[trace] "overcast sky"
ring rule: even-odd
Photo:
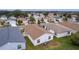
[[[7,10],[11,11],[16,10],[27,11],[79,11],[79,9],[0,9],[3,10]]]

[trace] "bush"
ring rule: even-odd
[[[21,47],[21,44],[18,44],[18,49],[22,48]]]
[[[19,20],[17,21],[18,25],[22,25],[23,21],[22,23],[22,20]]]
[[[79,46],[79,32],[76,33],[71,35],[71,38],[72,44]]]

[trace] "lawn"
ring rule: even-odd
[[[73,45],[70,39],[70,36],[66,37],[60,38],[55,38],[49,42],[50,43],[46,46],[41,45],[37,46],[33,46],[33,45],[30,41],[28,37],[25,37],[26,43],[26,48],[27,46],[26,50],[78,50],[79,48],[79,46],[77,46]],[[56,44],[52,44],[51,46],[51,43],[58,43],[56,45],[58,46],[53,46]]]

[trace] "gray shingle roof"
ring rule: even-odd
[[[0,28],[0,46],[1,46],[7,43],[8,42],[25,42],[24,38],[21,34],[18,28],[16,27],[6,27],[4,28]]]

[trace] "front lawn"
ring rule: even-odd
[[[76,46],[72,44],[72,42],[71,43],[70,36],[67,37],[63,37],[63,38],[55,38],[48,43],[45,47],[42,43],[41,45],[38,46],[33,46],[33,44],[30,41],[28,37],[25,37],[25,40],[26,40],[26,47],[27,47],[26,50],[78,50],[79,49],[79,46]],[[53,43],[51,44],[51,43]],[[55,44],[54,43],[55,43]],[[57,43],[57,44],[56,43]],[[56,44],[56,45],[55,44]],[[55,45],[55,46],[54,46]]]

